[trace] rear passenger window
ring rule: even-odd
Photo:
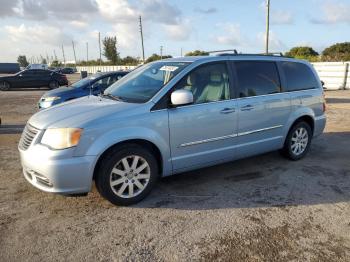
[[[239,97],[247,97],[254,96],[271,94],[280,92],[280,82],[276,64],[273,62],[247,61],[242,62],[235,62],[236,71],[237,73],[239,93]]]
[[[306,65],[301,63],[289,62],[281,62],[281,65],[284,72],[287,84],[286,89],[286,91],[294,91],[306,89],[316,88],[318,85],[314,75],[310,68]]]

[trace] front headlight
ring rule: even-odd
[[[51,129],[47,129],[44,134],[41,140],[41,143],[48,146],[53,149],[64,149],[76,146],[79,142],[82,132],[83,129],[77,128],[53,128]]]
[[[45,100],[43,101],[47,102],[51,102],[57,100],[61,99],[59,98],[61,97],[47,97],[43,99]]]

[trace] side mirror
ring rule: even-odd
[[[177,90],[171,93],[171,101],[172,105],[176,106],[192,104],[193,102],[193,95],[191,91],[183,89],[179,90]]]
[[[321,80],[321,83],[324,88],[325,82]]]

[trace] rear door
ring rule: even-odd
[[[179,172],[196,167],[202,167],[229,158],[234,158],[235,154],[235,142],[237,127],[237,121],[236,100],[231,99],[233,94],[227,62],[214,62],[216,63],[204,64],[194,69],[187,75],[175,86],[174,90],[183,89],[190,90],[194,96],[194,104],[182,106],[168,109],[169,117],[169,127],[172,161],[174,172]]]
[[[243,157],[273,150],[281,147],[283,143],[282,127],[286,124],[291,111],[290,98],[289,94],[281,92],[281,84],[277,64],[272,61],[235,61],[233,65],[237,80],[238,114],[238,147],[237,151],[239,157]]]

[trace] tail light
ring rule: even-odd
[[[327,108],[326,103],[326,99],[324,91],[323,93],[323,112],[326,112],[326,106]]]

